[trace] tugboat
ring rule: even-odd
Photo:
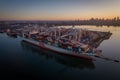
[[[14,31],[8,29],[7,31],[7,35],[11,37],[17,38],[17,33]]]

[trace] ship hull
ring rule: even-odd
[[[57,53],[58,54],[63,55],[70,56],[83,59],[91,60],[95,60],[92,56],[94,55],[89,55],[85,53],[84,54],[82,53],[74,53],[65,49],[64,49],[57,47],[46,44],[42,42],[33,41],[29,40],[23,40],[23,42],[27,43],[32,45],[43,49],[46,50]]]

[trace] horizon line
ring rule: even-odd
[[[44,19],[46,20],[42,19],[41,20],[39,19],[34,20],[36,19],[31,20],[33,19],[30,20],[29,18],[28,20],[26,19],[21,20],[23,19],[19,20],[20,19],[10,19],[6,20],[8,19],[2,19],[4,20],[1,19],[0,21],[74,21],[78,20],[76,21],[81,20],[89,20],[93,18],[94,19],[109,19],[120,18],[119,16],[114,16],[116,17],[109,18],[105,18],[101,17],[101,18],[96,17],[92,17],[87,19],[66,19],[62,20],[58,19],[59,20],[51,19]]]

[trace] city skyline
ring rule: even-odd
[[[79,20],[86,19],[90,19],[91,17],[96,18],[112,18],[116,16],[120,17],[119,15],[120,13],[120,0],[58,0],[60,1],[54,0],[1,0],[0,3],[0,12],[1,12],[0,16],[0,20],[72,20],[81,19]]]

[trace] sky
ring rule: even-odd
[[[90,19],[91,17],[96,18],[112,18],[117,16],[120,17],[120,0],[0,0],[0,20],[77,20]]]

